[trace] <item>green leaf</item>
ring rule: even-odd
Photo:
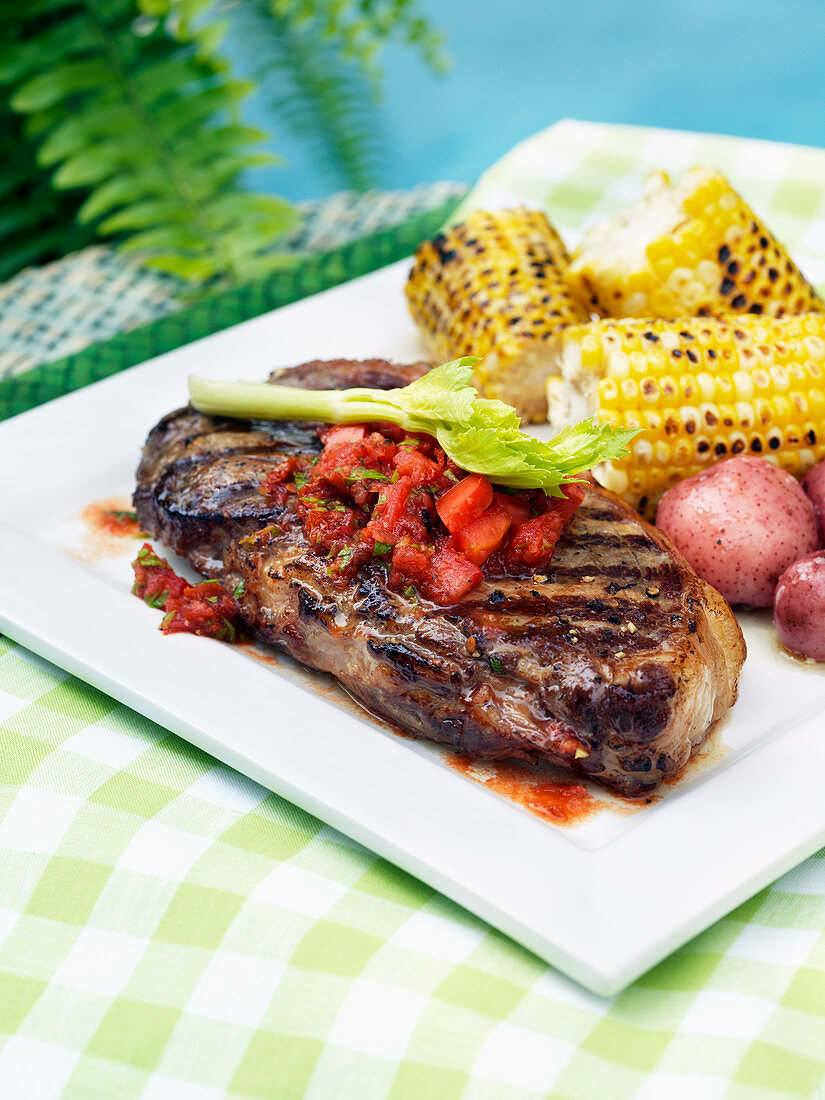
[[[161,222],[178,222],[189,217],[189,213],[184,205],[176,198],[168,199],[151,199],[125,207],[100,224],[99,231],[107,235],[135,229],[145,229]]]
[[[118,166],[120,159],[115,150],[108,150],[102,145],[83,152],[65,161],[52,177],[54,186],[60,189],[92,185],[108,178]]]
[[[214,231],[224,231],[236,220],[242,220],[247,227],[247,232],[265,233],[274,236],[283,234],[297,223],[299,217],[293,206],[285,201],[274,197],[251,193],[229,193],[218,197],[204,206],[210,225]]]
[[[207,88],[158,108],[154,113],[153,124],[161,138],[167,142],[180,133],[210,117],[220,111],[228,109],[247,96],[254,86],[245,81],[227,81],[225,84]]]
[[[65,58],[84,53],[96,44],[97,39],[87,18],[78,14],[54,25],[32,40],[11,43],[0,52],[0,84],[5,85],[18,82],[45,67],[59,63]]]
[[[97,97],[83,110],[77,110],[53,128],[41,146],[38,155],[38,162],[47,167],[85,150],[98,139],[113,134],[122,136],[137,129],[134,113],[128,105],[119,100],[104,104]]]
[[[176,98],[182,88],[186,87],[193,81],[201,81],[213,75],[212,71],[205,67],[185,51],[151,62],[133,75],[133,83],[137,94],[147,106],[153,106],[167,96],[171,95]]]
[[[197,45],[197,57],[208,58],[213,56],[224,39],[229,29],[229,22],[224,20],[212,24],[208,24],[194,33],[193,38]]]
[[[161,187],[166,177],[161,167],[154,166],[144,172],[126,176],[119,176],[107,181],[93,190],[78,212],[78,220],[82,223],[89,223],[118,206],[136,201],[146,194],[152,191],[152,182]]]
[[[192,164],[200,163],[205,159],[213,159],[216,154],[236,150],[246,145],[257,144],[267,139],[267,134],[258,128],[237,124],[220,127],[212,131],[208,150],[204,150],[202,138],[198,135],[189,138],[182,136],[176,141],[176,150],[183,160]],[[272,154],[267,151],[268,163],[285,163],[283,159]]]
[[[268,153],[228,153],[204,162],[203,166],[191,171],[188,180],[190,194],[201,201],[219,192],[233,182],[239,173],[245,169],[271,163],[272,159]]]
[[[123,252],[147,251],[162,250],[173,248],[185,251],[203,249],[205,242],[204,237],[193,228],[185,224],[171,224],[136,233],[120,246]]]
[[[110,77],[110,72],[104,61],[94,59],[65,63],[48,72],[42,73],[24,83],[11,98],[10,103],[14,110],[23,113],[29,113],[42,110],[52,106],[74,93],[98,86]]]
[[[297,268],[301,265],[301,258],[293,252],[265,252],[246,257],[240,267],[245,282],[261,279],[274,272]]]
[[[207,253],[198,257],[187,256],[176,252],[170,252],[149,256],[144,262],[144,266],[175,276],[182,280],[189,282],[204,282],[219,273],[220,266],[215,257]]]

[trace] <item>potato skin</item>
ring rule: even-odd
[[[793,563],[819,546],[814,506],[792,476],[764,459],[742,456],[723,461],[671,487],[661,498],[655,523],[669,536],[697,573],[720,591],[731,604],[758,607],[771,606],[778,578]]]
[[[825,531],[825,461],[817,464],[805,477],[802,482],[802,486],[813,504],[816,515],[821,541]]]
[[[825,551],[819,550],[792,564],[780,577],[774,596],[774,623],[783,645],[794,654],[825,662]]]

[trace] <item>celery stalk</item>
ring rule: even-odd
[[[221,382],[189,377],[190,399],[193,406],[206,413],[269,420],[306,420],[337,424],[369,422],[390,422],[410,432],[433,435],[452,461],[467,471],[482,474],[495,483],[512,488],[540,488],[550,495],[563,496],[560,486],[598,463],[623,457],[635,430],[612,429],[589,418],[564,430],[547,443],[522,433],[515,409],[501,402],[482,398],[470,383],[476,358],[466,357],[438,367],[406,387],[386,390],[360,389],[321,391],[246,382]]]

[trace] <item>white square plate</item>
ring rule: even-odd
[[[186,375],[262,380],[272,368],[313,358],[386,356],[401,361],[419,358],[423,350],[405,307],[402,290],[408,264],[402,263],[196,342],[0,425],[0,469],[5,470],[0,531],[0,624],[10,636],[303,807],[449,895],[596,992],[615,992],[721,915],[825,843],[821,777],[825,769],[825,677],[819,668],[795,663],[780,655],[769,620],[754,616],[743,621],[750,652],[741,684],[741,697],[719,734],[730,750],[647,808],[631,813],[610,804],[579,828],[556,828],[452,770],[433,746],[396,737],[352,706],[342,706],[322,676],[298,672],[283,658],[274,669],[231,647],[184,635],[165,637],[158,632],[158,614],[130,595],[132,542],[116,557],[78,557],[78,512],[92,500],[131,492],[139,451],[148,431],[161,415],[186,402]]]

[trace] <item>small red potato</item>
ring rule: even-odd
[[[821,537],[825,536],[825,460],[816,465],[806,476],[802,482],[803,487],[814,507]]]
[[[792,564],[779,578],[774,597],[774,623],[781,641],[786,648],[797,655],[825,662],[825,551],[819,550]]]
[[[746,456],[728,459],[676,484],[661,497],[655,523],[669,536],[697,573],[720,591],[731,604],[759,607],[771,606],[778,579],[788,566],[819,546],[814,506],[792,476],[764,459]]]

